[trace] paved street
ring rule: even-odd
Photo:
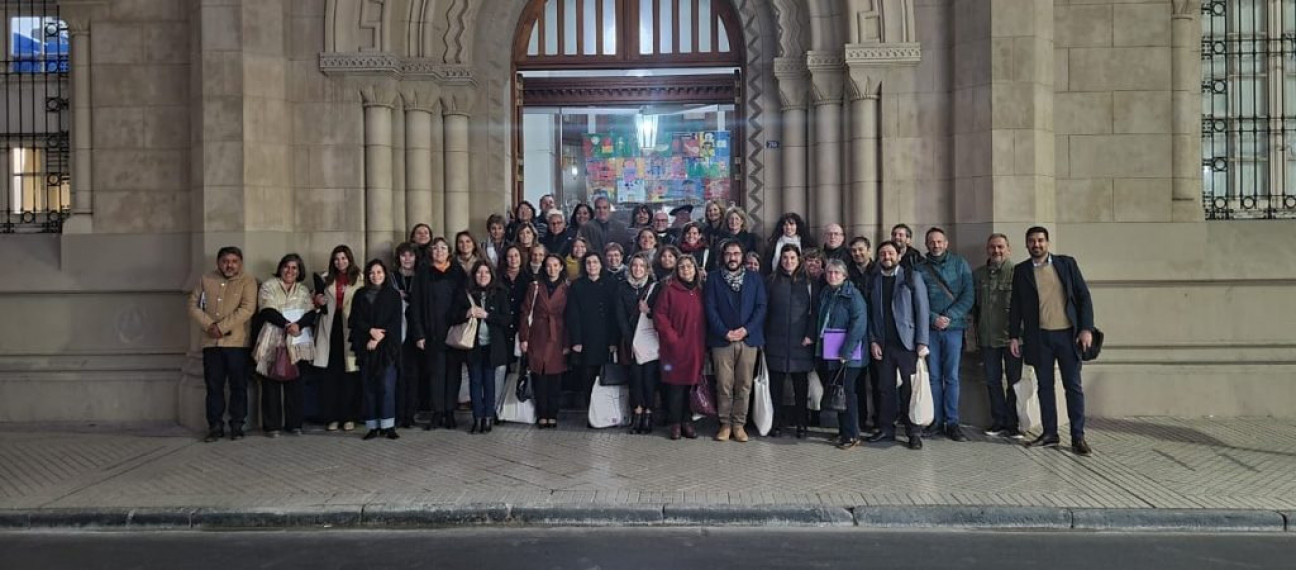
[[[1186,420],[1160,419],[1091,420],[1089,438],[1097,454],[1081,459],[1064,449],[1026,449],[1011,441],[975,436],[970,444],[934,439],[920,453],[899,446],[836,450],[822,438],[806,440],[757,438],[747,444],[630,435],[619,429],[587,430],[572,418],[557,431],[505,424],[488,435],[470,435],[463,431],[406,431],[399,441],[361,441],[360,434],[309,432],[305,436],[270,439],[255,434],[242,441],[205,444],[176,427],[107,433],[93,429],[46,431],[27,426],[0,427],[0,509],[154,507],[286,508],[338,505],[499,503],[747,505],[780,504],[847,506],[896,505],[969,505],[1122,508],[1252,509],[1287,510],[1296,508],[1296,422],[1258,419]]]
[[[1296,551],[1296,535],[1138,535],[1101,533],[906,532],[818,529],[461,529],[434,531],[81,533],[0,533],[0,557],[8,568],[184,568],[193,570],[243,568],[491,568],[589,569],[854,568],[1078,569],[1219,568],[1288,568]]]

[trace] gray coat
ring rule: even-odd
[[[889,310],[896,324],[900,339],[906,350],[917,351],[917,345],[929,345],[928,336],[929,309],[927,291],[921,273],[908,270],[901,266],[896,269],[896,279],[892,307],[884,307],[883,298],[884,276],[880,273],[874,277],[868,305],[870,306],[868,341],[885,346],[885,324],[883,312]]]
[[[765,353],[767,365],[772,373],[800,373],[812,371],[814,365],[814,344],[803,346],[801,341],[805,338],[815,339],[813,297],[810,282],[802,272],[794,278],[778,270],[768,279],[767,292],[768,301],[765,334]]]

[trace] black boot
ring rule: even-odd
[[[642,428],[643,418],[644,416],[643,412],[633,412],[630,424],[630,429],[629,433],[634,434],[638,434],[643,433]]]
[[[392,440],[399,439],[400,437],[395,428],[388,428],[384,430],[384,436],[388,439]]]
[[[482,420],[482,433],[491,433],[494,422],[491,418],[487,418]]]
[[[445,420],[445,425],[446,429],[457,429],[457,424],[455,414],[453,410],[444,413]]]
[[[653,415],[650,411],[646,411],[643,415],[643,420],[642,429],[641,433],[646,434],[652,433],[654,427],[653,422]]]
[[[380,431],[377,429],[371,429],[361,438],[364,440],[371,440],[379,436]]]
[[[431,412],[428,422],[424,427],[424,431],[429,431],[435,429],[440,426],[441,421],[440,412]]]

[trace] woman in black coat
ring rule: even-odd
[[[429,430],[435,427],[455,428],[453,409],[456,405],[461,378],[460,369],[461,362],[456,354],[446,346],[445,341],[450,322],[453,297],[462,287],[467,275],[459,264],[450,259],[450,247],[443,238],[436,238],[429,246],[429,261],[418,268],[411,295],[409,333],[418,347],[424,351],[428,362],[426,383],[429,387],[432,418],[424,429]]]
[[[657,355],[643,358],[633,350],[633,339],[642,319],[646,328],[653,328],[651,309],[655,302],[659,288],[653,277],[648,254],[642,252],[632,256],[624,276],[618,285],[615,309],[616,319],[622,340],[623,363],[628,365],[631,405],[633,409],[631,433],[650,434],[653,426],[652,409],[659,378],[659,365]]]
[[[472,268],[470,280],[455,297],[451,311],[452,325],[463,324],[473,317],[479,321],[473,349],[465,351],[460,350],[461,356],[467,362],[470,382],[470,393],[474,421],[470,433],[487,433],[491,431],[491,422],[495,414],[495,372],[498,367],[507,365],[512,349],[509,339],[513,320],[508,291],[497,282],[493,270],[486,261],[478,261]]]
[[[387,269],[382,261],[375,259],[367,264],[365,270],[367,285],[354,297],[349,325],[351,346],[357,356],[362,382],[362,416],[369,431],[362,439],[369,440],[378,436],[380,432],[389,439],[400,438],[395,429],[395,406],[396,368],[401,355],[402,301],[400,294],[388,279]]]
[[[590,252],[583,258],[582,277],[571,286],[566,307],[567,330],[572,352],[571,357],[573,361],[583,398],[583,407],[587,407],[594,380],[615,350],[619,337],[619,332],[614,320],[614,303],[617,281],[605,273],[602,257],[596,252]]]
[[[796,437],[805,438],[808,422],[808,373],[814,369],[814,341],[817,332],[814,328],[814,287],[805,273],[798,246],[785,243],[780,253],[778,266],[774,268],[767,282],[767,311],[765,356],[770,375],[771,397],[774,403],[775,417],[771,434],[777,438],[786,419],[784,415],[784,386],[789,376],[792,381],[795,401],[792,417],[796,427]]]

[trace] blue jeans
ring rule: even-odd
[[[959,402],[960,390],[959,367],[962,351],[963,329],[949,329],[942,331],[931,329],[929,337],[930,342],[928,364],[934,411],[934,421],[932,425],[937,429],[957,426],[959,421]]]
[[[1038,355],[1041,360],[1034,364],[1038,385],[1038,395],[1044,436],[1054,437],[1058,436],[1054,374],[1055,362],[1060,370],[1064,389],[1072,440],[1084,438],[1084,396],[1081,384],[1081,364],[1075,346],[1075,335],[1072,329],[1058,331],[1042,331]]]
[[[492,418],[495,414],[495,368],[490,361],[490,346],[473,348],[468,364],[470,395],[474,419],[478,420]]]
[[[395,393],[397,373],[395,362],[387,366],[380,379],[370,379],[368,374],[363,374],[362,399],[366,429],[387,429],[395,426]]]
[[[993,426],[1018,430],[1019,422],[1016,407],[1016,394],[1013,386],[1020,381],[1022,372],[1022,360],[1013,356],[1008,347],[980,347],[983,360],[985,379],[989,396]],[[1006,391],[1003,379],[1005,372],[1007,377]]]

